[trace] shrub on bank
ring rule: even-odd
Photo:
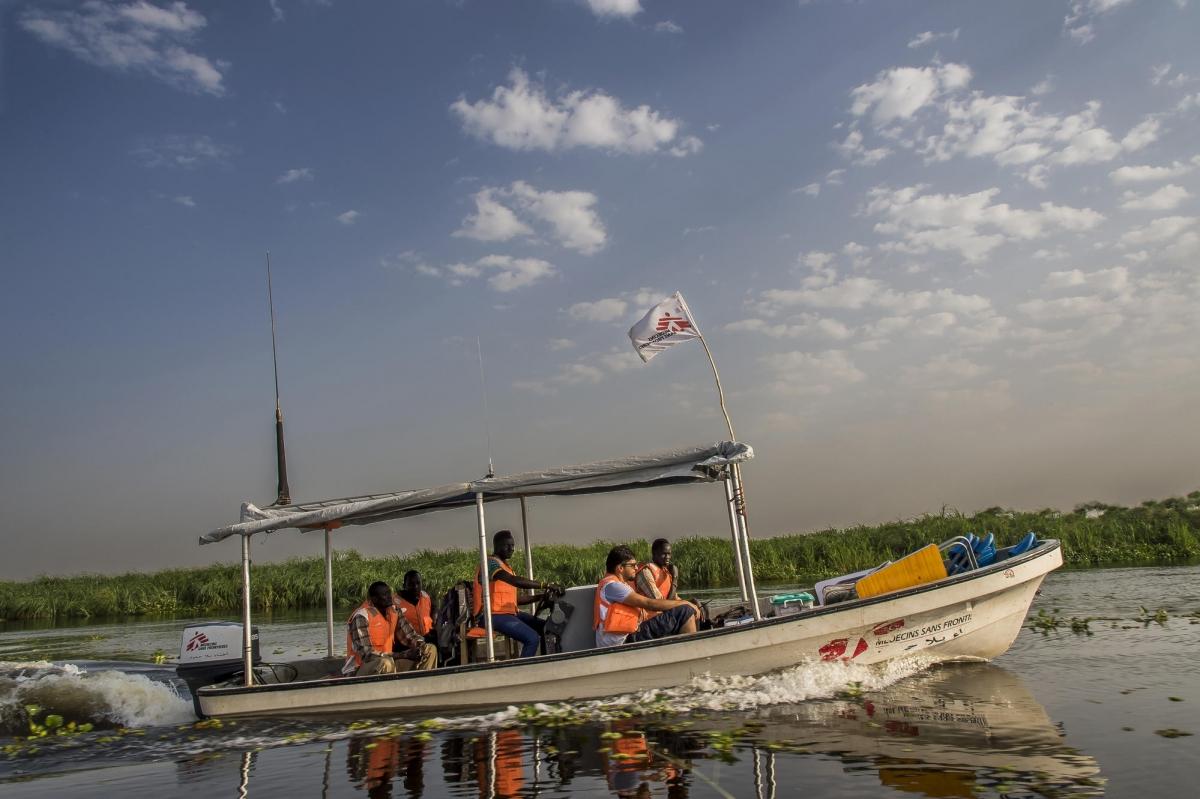
[[[968,532],[993,532],[1000,543],[1013,543],[1031,529],[1041,538],[1061,539],[1067,565],[1090,566],[1181,563],[1200,557],[1200,490],[1185,497],[1149,502],[1130,508],[1089,503],[1067,513],[1051,510],[1021,512],[992,508],[970,516],[951,511],[898,522],[752,540],[755,576],[758,583],[803,584],[893,560],[924,545]],[[216,564],[208,567],[106,576],[41,577],[28,581],[0,581],[0,620],[188,614],[206,615],[235,614],[240,610],[241,577],[239,564]],[[335,604],[344,609],[360,602],[371,582],[381,579],[397,586],[406,570],[419,569],[431,594],[439,596],[456,582],[473,577],[477,555],[473,550],[451,549],[442,551],[424,550],[405,556],[364,557],[355,551],[338,551],[333,572]],[[251,598],[258,612],[320,607],[325,603],[323,558],[309,557],[253,566]],[[685,537],[672,542],[682,586],[698,589],[735,585],[736,577],[729,538]],[[587,545],[546,544],[533,548],[537,578],[569,585],[593,583],[600,579],[606,554],[614,542],[600,541]],[[640,558],[649,559],[649,541],[628,541]],[[512,563],[519,574],[524,570],[523,552],[517,552]]]

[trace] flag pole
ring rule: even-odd
[[[746,508],[744,484],[741,477],[740,464],[730,464],[730,473],[727,479],[727,500],[732,508],[731,519],[733,531],[736,559],[739,570],[739,581],[744,598],[748,592],[753,616],[757,621],[762,619],[753,575]],[[726,405],[722,386],[715,360],[690,308],[680,292],[675,293],[707,355],[717,387],[720,406],[726,422],[731,441],[736,442],[736,437]]]

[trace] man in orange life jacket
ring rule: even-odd
[[[493,629],[522,644],[521,658],[536,656],[545,621],[529,613],[518,611],[518,605],[535,603],[544,599],[551,593],[561,593],[562,589],[557,585],[540,582],[517,576],[508,563],[515,550],[515,539],[509,530],[500,530],[493,537],[493,555],[488,558],[489,585]],[[473,600],[473,612],[477,617],[482,611],[483,596],[479,572],[477,568],[474,585]],[[544,593],[521,596],[517,593],[520,588],[543,591]]]
[[[431,599],[423,589],[420,573],[412,569],[405,574],[401,590],[393,596],[393,610],[396,615],[396,622],[393,652],[399,670],[405,670],[406,661],[411,661],[413,668],[420,670],[437,668],[437,647],[427,639],[433,628]]]
[[[652,560],[640,566],[635,579],[635,589],[643,596],[654,599],[678,599],[678,570],[672,562],[672,551],[670,542],[666,539],[660,538],[654,541],[651,548]]]
[[[617,546],[610,551],[606,563],[606,575],[598,584],[595,596],[593,620],[597,647],[605,647],[666,637],[671,635],[696,633],[700,612],[697,606],[685,600],[644,597],[635,591],[631,582],[639,565],[636,556],[627,546]],[[647,611],[658,611],[652,618],[646,618]]]
[[[390,588],[385,582],[376,582],[370,585],[367,598],[348,619],[347,644],[347,660],[342,674],[358,676],[392,673],[396,670],[392,654],[396,623],[396,615],[392,607],[393,602]]]

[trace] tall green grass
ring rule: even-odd
[[[801,584],[862,569],[965,532],[993,532],[999,544],[1011,544],[1031,529],[1041,538],[1060,538],[1068,565],[1085,566],[1180,563],[1200,557],[1200,494],[1200,490],[1185,497],[1149,502],[1130,508],[1089,503],[1068,514],[1052,510],[1021,512],[992,508],[970,516],[952,512],[878,525],[752,540],[752,552],[757,582]],[[235,614],[241,607],[240,565],[221,564],[208,567],[111,576],[85,575],[0,582],[0,620],[185,614]],[[477,554],[473,551],[455,549],[367,559],[353,551],[338,552],[333,572],[335,601],[342,609],[360,602],[371,582],[382,579],[396,586],[407,569],[419,569],[431,594],[439,596],[455,582],[473,577]],[[324,572],[321,558],[301,558],[253,566],[251,597],[259,612],[319,607],[324,605]],[[673,550],[684,587],[699,589],[735,585],[736,577],[729,539],[692,537],[673,541]],[[568,585],[597,582],[612,541],[581,546],[554,544],[534,547],[536,576]],[[641,558],[649,558],[648,541],[628,541]],[[523,568],[523,556],[519,552],[512,563],[519,573]]]

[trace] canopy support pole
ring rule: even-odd
[[[733,480],[734,500],[737,521],[740,528],[747,587],[749,592],[753,615],[756,621],[762,619],[754,577],[750,547],[750,535],[748,529],[744,488],[741,478],[740,464],[734,463],[731,467],[731,473]]]
[[[740,534],[731,476],[727,475],[724,481],[725,487],[727,509],[732,537],[737,575],[742,601],[748,603],[749,597],[747,590],[740,538]]]
[[[244,685],[248,687],[253,685],[253,657],[251,623],[250,574],[250,534],[243,534],[242,539],[242,606],[243,638],[242,645],[243,653]]]
[[[327,617],[327,654],[329,658],[334,658],[334,632],[333,599],[332,560],[332,531],[330,526],[325,526],[324,531],[324,545],[325,593]]]
[[[520,502],[521,516],[527,575],[528,579],[534,580],[534,571],[531,545],[528,530],[528,526],[527,505],[525,496],[520,496]]]
[[[486,634],[486,648],[487,662],[493,662],[495,658],[493,634],[491,595],[490,594],[490,582],[487,565],[487,543],[483,493],[479,491],[476,495],[476,503],[478,526],[479,564],[480,585],[482,596],[482,609]]]

